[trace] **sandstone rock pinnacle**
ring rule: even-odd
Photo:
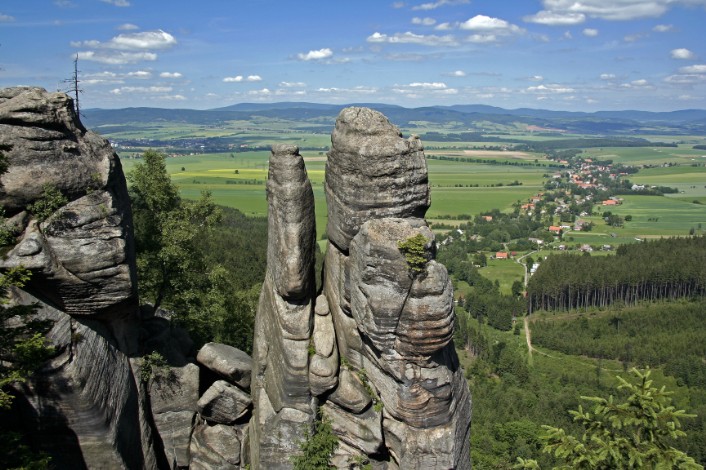
[[[398,128],[391,124],[383,114],[367,108],[350,107],[342,110],[337,119],[331,139],[333,144],[327,159],[325,187],[328,209],[327,236],[341,251],[347,252],[350,241],[366,220],[374,218],[399,217],[404,218],[423,218],[430,204],[430,195],[426,163],[420,139],[415,138],[403,139]]]
[[[302,159],[295,146],[273,146],[268,183],[269,222],[268,267],[256,320],[253,375],[254,416],[251,422],[251,455],[254,468],[291,468],[290,456],[299,452],[300,430],[310,425],[316,406],[330,421],[339,443],[331,462],[338,468],[348,468],[360,461],[370,461],[374,468],[470,469],[470,394],[453,346],[454,307],[452,285],[445,267],[434,260],[435,237],[423,218],[430,202],[426,160],[418,138],[403,139],[398,129],[378,112],[365,108],[348,108],[341,111],[332,134],[332,146],[326,165],[325,190],[328,206],[327,249],[324,261],[323,290],[314,300],[310,266],[305,264],[313,242],[313,202]],[[421,234],[428,261],[412,270],[399,244]]]

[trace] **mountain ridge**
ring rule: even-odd
[[[669,132],[682,135],[706,132],[706,110],[692,109],[658,112],[634,110],[589,112],[571,111],[559,111],[529,108],[508,109],[486,105],[462,104],[450,106],[432,106],[411,108],[381,103],[367,103],[331,104],[304,102],[277,102],[273,103],[238,103],[224,107],[205,110],[140,107],[113,109],[94,108],[81,110],[88,127],[151,122],[179,122],[193,124],[213,125],[236,120],[248,120],[259,117],[300,121],[315,120],[317,125],[326,125],[333,123],[340,109],[351,106],[367,107],[383,112],[398,126],[410,128],[425,127],[425,123],[443,124],[449,126],[449,131],[484,131],[486,122],[506,126],[531,126],[573,133],[602,134],[650,133],[653,127],[661,127],[660,132]]]

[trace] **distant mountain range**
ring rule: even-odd
[[[535,126],[541,129],[558,129],[572,133],[613,135],[618,134],[702,134],[706,132],[706,110],[690,109],[667,112],[653,112],[633,110],[618,111],[580,112],[558,111],[526,108],[508,109],[485,105],[462,105],[409,108],[394,105],[375,103],[359,103],[340,105],[300,102],[280,102],[276,103],[241,103],[209,110],[148,108],[98,109],[82,110],[84,124],[93,129],[103,126],[163,122],[178,122],[203,125],[215,125],[233,120],[249,120],[255,117],[291,120],[313,126],[330,127],[341,109],[347,106],[365,106],[381,111],[395,124],[408,130],[429,123],[445,125],[450,131],[481,131],[492,126],[496,131],[505,127],[516,129],[523,126]]]

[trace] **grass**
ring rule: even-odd
[[[703,162],[702,155],[706,154],[705,150],[695,150],[689,145],[680,145],[676,147],[608,147],[597,149],[587,149],[583,155],[586,158],[597,158],[601,160],[606,160],[611,159],[615,163],[619,163],[629,165],[661,165],[665,163],[690,164],[698,161]]]
[[[524,281],[524,267],[510,259],[488,259],[488,265],[480,269],[480,273],[485,277],[494,282],[497,280],[500,286],[500,292],[507,295],[511,295],[511,287],[514,281],[519,280]]]
[[[428,165],[432,191],[432,205],[428,213],[430,218],[447,215],[472,215],[495,208],[509,210],[512,203],[525,199],[538,191],[542,182],[542,169],[438,161],[430,160]],[[262,216],[267,215],[266,186],[269,151],[232,153],[208,154],[175,157],[166,159],[167,170],[185,198],[197,199],[203,190],[211,191],[215,203],[237,208],[247,215]],[[325,233],[327,214],[323,185],[324,179],[325,160],[317,151],[302,152],[315,195],[317,232],[320,237]],[[127,158],[122,160],[124,169],[127,173],[140,159]],[[520,186],[505,186],[516,180],[524,184]],[[504,186],[490,187],[499,183]],[[480,187],[468,187],[476,184]]]

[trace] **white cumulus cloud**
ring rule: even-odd
[[[456,77],[465,77],[467,73],[461,70],[457,70],[450,73],[449,76]]]
[[[147,87],[124,86],[124,87],[117,88],[110,91],[111,94],[120,95],[124,93],[168,93],[172,91],[172,87],[153,86]]]
[[[518,26],[510,23],[505,20],[484,15],[477,15],[464,22],[460,23],[459,27],[464,30],[469,30],[474,32],[466,38],[466,41],[474,43],[490,43],[499,41],[505,37],[524,33],[524,30]]]
[[[246,77],[240,75],[235,76],[226,77],[221,81],[228,83],[251,82],[258,82],[263,80],[259,75],[250,75]]]
[[[367,38],[367,42],[376,43],[403,44],[415,44],[431,46],[453,46],[458,45],[457,39],[450,35],[441,36],[433,35],[419,35],[411,32],[399,33],[391,35],[375,32]]]
[[[481,44],[486,43],[490,43],[498,41],[500,39],[494,34],[489,34],[474,34],[467,37],[466,39],[468,42]]]
[[[454,29],[455,25],[452,23],[448,22],[444,22],[437,25],[434,29],[440,31],[446,31]]]
[[[706,0],[583,0],[579,1],[573,0],[542,0],[544,11],[555,15],[572,14],[583,14],[588,17],[608,20],[621,21],[643,18],[653,18],[661,16],[671,8],[678,5],[706,5]]]
[[[302,82],[290,82],[284,81],[279,83],[279,86],[285,88],[304,87],[306,86],[306,83]]]
[[[89,40],[70,43],[74,47],[92,49],[78,52],[79,59],[107,64],[120,65],[148,61],[153,61],[157,60],[157,54],[151,51],[169,49],[177,44],[177,40],[170,34],[161,30],[133,33],[124,33],[114,37],[107,41]]]
[[[182,76],[182,74],[178,72],[164,72],[160,73],[160,75],[161,78],[181,78]]]
[[[581,33],[588,37],[594,37],[598,36],[599,32],[597,29],[591,28],[585,28]]]
[[[127,73],[127,77],[134,78],[143,79],[147,79],[152,77],[152,73],[148,71],[138,70],[140,71],[131,72]]]
[[[446,89],[447,85],[442,82],[414,82],[407,85],[412,88],[433,89]]]
[[[624,83],[620,85],[623,88],[631,89],[634,88],[641,88],[643,89],[648,88],[652,88],[652,86],[647,79],[638,79],[632,81],[628,83]]]
[[[300,60],[305,61],[326,59],[333,56],[333,51],[329,48],[323,48],[318,50],[311,50],[306,53],[299,53],[297,56]]]
[[[460,24],[460,28],[465,30],[482,31],[491,31],[495,32],[499,31],[520,32],[521,28],[508,22],[505,20],[484,15],[477,15]]]
[[[603,73],[600,75],[600,79],[603,80],[612,80],[616,78],[616,75],[611,73]]]
[[[75,55],[81,60],[90,61],[114,65],[121,65],[140,62],[143,61],[155,61],[157,58],[157,54],[150,52],[101,51],[80,51]]]
[[[562,12],[562,13],[550,11],[540,11],[533,15],[529,15],[522,18],[526,22],[554,26],[558,25],[560,26],[573,25],[583,23],[586,19],[585,14],[581,13]]]
[[[692,59],[696,56],[693,52],[688,49],[684,48],[679,48],[671,50],[670,54],[673,59],[680,59],[685,60]]]
[[[470,0],[436,0],[438,1],[425,3],[412,7],[412,10],[433,10],[440,7],[448,5],[457,5],[466,4],[470,3]]]
[[[140,28],[136,25],[131,23],[125,23],[120,25],[116,28],[119,30],[126,31],[137,30]]]
[[[661,24],[654,26],[652,30],[655,32],[662,33],[668,32],[672,30],[673,29],[673,25],[669,24]]]
[[[5,14],[0,13],[0,23],[5,22],[11,22],[15,21],[15,18],[12,16]]]
[[[531,93],[546,94],[561,94],[574,93],[575,89],[563,85],[557,84],[539,84],[541,85],[527,87],[526,91]]]
[[[132,50],[155,49],[167,49],[172,47],[177,44],[176,38],[170,34],[162,30],[134,33],[129,33],[121,34],[111,39],[109,42],[101,44],[102,47],[119,50]]]

